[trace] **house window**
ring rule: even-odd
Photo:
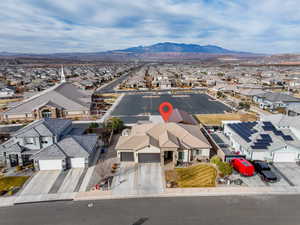
[[[43,144],[48,144],[48,140],[47,137],[42,137],[41,142]]]
[[[51,111],[47,109],[43,110],[41,114],[42,114],[42,118],[51,118]]]
[[[178,160],[184,160],[184,154],[186,153],[182,152],[178,152]]]
[[[34,138],[30,137],[31,138],[24,138],[25,145],[26,144],[34,144],[35,143]]]

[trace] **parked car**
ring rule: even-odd
[[[273,171],[271,169],[268,164],[268,163],[261,161],[254,161],[252,162],[254,166],[256,171],[260,176],[263,181],[270,182],[276,182],[278,178],[277,177]]]
[[[256,161],[252,161],[252,165],[253,164],[255,169],[257,173],[259,173],[263,170],[271,170],[268,164],[269,163],[267,163],[263,161],[255,160]]]
[[[277,180],[277,176],[270,170],[262,170],[260,173],[261,179],[266,182],[276,182]]]
[[[239,172],[241,175],[246,176],[253,176],[255,171],[254,166],[248,161],[242,158],[235,158],[231,160],[231,164],[235,170]]]

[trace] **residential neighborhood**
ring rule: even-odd
[[[54,70],[47,67],[42,70],[34,70],[39,80],[46,81],[53,75],[53,83],[29,94],[30,83],[15,82],[15,86],[10,76],[20,70],[2,69],[2,74],[6,76],[1,89],[1,98],[3,105],[1,116],[1,142],[0,149],[3,186],[1,192],[2,198],[15,204],[33,201],[45,201],[50,198],[62,200],[67,198],[78,199],[93,196],[98,198],[158,195],[171,195],[193,188],[189,193],[200,192],[206,188],[222,190],[227,193],[237,187],[245,191],[264,187],[270,192],[282,190],[286,192],[300,190],[300,165],[300,141],[298,120],[300,101],[295,77],[298,72],[297,67],[237,66],[226,67],[191,64],[150,64],[106,65],[102,67],[61,65]],[[268,174],[254,169],[245,177],[243,168],[246,164],[254,167],[259,163],[267,163]],[[167,101],[172,107],[167,119],[159,111],[160,105]],[[97,72],[102,81],[95,84],[93,80]],[[77,79],[84,76],[82,82]]]

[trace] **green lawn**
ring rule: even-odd
[[[212,166],[204,164],[200,164],[200,165],[193,166],[186,168],[177,168],[175,169],[177,176],[177,182],[178,186],[183,188],[188,187],[215,187],[216,185],[217,170]]]
[[[22,186],[26,181],[29,177],[27,176],[6,176],[8,177],[4,177],[0,178],[0,191],[8,191],[13,187],[22,187]]]

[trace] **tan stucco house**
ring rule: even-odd
[[[160,162],[161,164],[172,163],[174,166],[178,160],[185,162],[191,162],[198,159],[203,160],[209,159],[211,146],[208,141],[202,133],[199,126],[173,123],[161,123],[157,124],[152,123],[148,124],[141,124],[133,126],[129,132],[123,132],[123,135],[119,139],[116,146],[118,156],[121,162],[128,161],[139,163],[143,163]]]

